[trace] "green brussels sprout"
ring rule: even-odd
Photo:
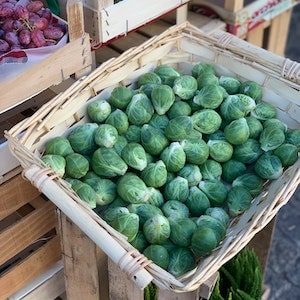
[[[148,246],[147,246],[143,252],[143,253],[147,258],[160,267],[164,269],[167,269],[169,262],[169,254],[167,250],[164,246],[157,244],[152,244]]]
[[[142,171],[147,165],[147,159],[145,150],[141,144],[132,142],[125,145],[121,153],[121,157],[127,165],[136,170]]]
[[[288,143],[295,145],[297,148],[299,152],[300,150],[300,129],[288,129],[286,133],[285,134],[286,137],[285,142]]]
[[[192,237],[191,242],[191,249],[194,254],[197,258],[200,257],[206,256],[212,253],[213,250],[218,246],[219,242],[217,237],[217,233],[212,229],[208,227],[198,227],[195,231]]]
[[[153,189],[146,186],[146,184],[139,177],[139,176],[131,172],[128,172],[122,176],[117,183],[117,192],[120,197],[125,201],[129,203],[143,203],[147,202],[153,191]]]
[[[87,170],[89,171],[79,180],[84,181],[88,179],[101,178],[101,177],[97,175],[94,171],[91,170]]]
[[[131,100],[132,97],[134,93],[134,91],[124,86],[116,86],[112,91],[109,98],[109,101],[114,107],[122,110],[125,109]]]
[[[161,245],[165,247],[167,249],[168,253],[169,253],[175,249],[178,248],[170,239],[168,239],[161,244]]]
[[[197,92],[193,98],[193,101],[198,105],[203,108],[210,109],[215,109],[219,107],[223,101],[223,90],[220,86],[215,84],[210,84],[212,85],[207,85],[202,88],[199,90]]]
[[[228,142],[234,145],[237,145],[245,143],[249,137],[250,133],[249,128],[247,122],[245,118],[239,118],[239,119],[231,121],[228,125],[225,126],[224,131],[225,137]]]
[[[221,178],[222,172],[222,165],[218,162],[212,159],[208,159],[201,165],[200,166],[200,171],[204,180],[214,180],[214,179],[218,180]]]
[[[169,219],[173,219],[189,217],[189,210],[187,206],[183,203],[179,201],[175,200],[170,200],[166,202],[165,202],[161,208],[161,209],[166,217]]]
[[[256,108],[256,103],[254,99],[247,95],[243,94],[236,94],[237,97],[239,97],[239,99],[243,102],[245,110],[245,114],[247,115],[253,110]]]
[[[154,188],[153,187],[152,192],[148,200],[148,203],[154,206],[161,208],[164,203],[164,200],[162,192],[158,189]]]
[[[205,193],[209,200],[211,204],[211,206],[221,206],[225,203],[228,191],[226,185],[222,182],[218,180],[214,179],[216,180],[204,180],[199,183],[199,188]]]
[[[109,178],[115,177],[116,176],[125,174],[128,168],[127,164],[124,161],[117,153],[115,149],[113,148],[105,148],[99,147],[93,154],[91,160],[91,165],[92,169],[97,175]]]
[[[169,252],[169,264],[167,270],[169,273],[176,277],[178,277],[186,273],[194,268],[196,263],[195,259],[193,254],[189,248],[181,247],[179,247]]]
[[[161,130],[148,124],[144,124],[141,128],[141,143],[145,150],[147,152],[152,155],[160,155],[163,150],[169,145],[169,140]]]
[[[284,132],[286,132],[288,128],[288,127],[285,123],[280,120],[276,118],[270,118],[272,119],[268,119],[263,122],[263,128],[271,127],[280,129]]]
[[[192,111],[191,107],[190,106],[187,102],[179,100],[177,101],[175,101],[168,111],[167,114],[168,118],[171,119],[181,116],[190,116]]]
[[[204,86],[211,85],[219,85],[219,79],[214,73],[210,73],[208,74],[202,74],[197,77],[197,80],[198,90],[202,89]]]
[[[155,112],[152,116],[152,117],[149,122],[149,125],[153,126],[153,127],[158,129],[164,132],[166,127],[169,122],[169,119],[167,115],[159,115],[156,113]]]
[[[41,159],[46,166],[50,168],[57,174],[61,177],[62,177],[66,174],[65,173],[66,162],[64,157],[60,155],[54,154],[46,154],[42,156]]]
[[[84,156],[78,153],[71,153],[65,157],[65,161],[66,165],[65,166],[65,172],[67,176],[77,179],[79,179],[86,175],[90,167],[89,162]]]
[[[233,121],[233,120],[241,118],[245,116],[246,114],[246,109],[244,104],[237,95],[230,95],[224,100],[220,106],[220,114],[222,118],[229,122]]]
[[[157,159],[157,158],[147,152],[146,153],[147,164],[155,162]]]
[[[148,98],[151,98],[151,94],[154,87],[158,86],[160,84],[152,83],[147,83],[143,85],[138,89],[139,94],[140,93],[144,93]]]
[[[119,156],[121,156],[122,149],[123,149],[128,142],[125,136],[121,136],[119,134],[116,142],[113,147]]]
[[[121,197],[117,195],[114,201],[109,204],[105,210],[106,212],[109,209],[116,207],[126,207],[128,206],[128,202],[124,201]]]
[[[149,243],[154,244],[161,244],[167,240],[170,236],[170,225],[168,219],[164,216],[158,214],[154,216],[146,220],[146,221],[143,226],[143,232],[145,236]]]
[[[268,119],[271,119],[276,118],[277,114],[277,111],[275,107],[271,104],[265,102],[261,102],[257,104],[255,109],[251,111],[250,115],[262,121],[264,121]]]
[[[263,126],[261,122],[257,118],[250,116],[245,117],[247,124],[249,128],[249,138],[258,139],[263,129]]]
[[[163,150],[160,156],[160,158],[164,163],[166,165],[167,171],[172,172],[177,172],[181,169],[182,169],[186,162],[186,156],[182,146],[181,146],[179,142],[171,142],[170,145]]]
[[[273,150],[274,150],[284,143],[285,139],[285,134],[283,130],[277,127],[270,126],[265,128],[264,128],[259,138],[259,141],[261,149],[266,152]]]
[[[198,62],[192,67],[191,72],[192,76],[196,78],[203,74],[216,74],[216,72],[214,66],[210,64],[201,62]]]
[[[129,143],[131,142],[140,143],[141,141],[141,126],[133,125],[129,125],[128,129],[127,130],[124,134],[124,136]]]
[[[262,87],[257,83],[253,81],[249,80],[246,81],[241,83],[239,90],[240,93],[247,95],[254,99],[257,104],[262,99],[263,93]]]
[[[91,209],[95,208],[98,200],[98,197],[96,193],[92,187],[85,183],[80,181],[72,184],[72,188],[78,196],[78,197],[84,201],[88,204]]]
[[[191,117],[189,116],[180,116],[170,119],[165,129],[165,134],[167,138],[171,141],[181,141],[189,137],[193,130],[193,121]]]
[[[175,100],[175,95],[172,88],[170,86],[166,85],[159,85],[155,87],[154,87],[151,93],[151,98],[152,104],[157,114],[162,115],[166,113],[170,108],[173,104]]]
[[[161,187],[166,183],[167,179],[167,171],[166,166],[162,160],[158,160],[158,161],[151,163],[148,164],[144,170],[142,170],[141,175],[141,179],[145,182],[147,186],[156,188]]]
[[[74,151],[80,154],[85,155],[90,155],[97,147],[94,138],[95,129],[98,127],[98,123],[85,123],[76,127],[71,131],[67,137]]]
[[[191,118],[192,118],[194,129],[195,129],[202,133],[206,134],[210,134],[216,132],[220,127],[222,122],[222,118],[221,117],[215,110],[211,109],[200,109],[192,114]]]
[[[283,171],[283,167],[280,159],[278,156],[270,154],[271,153],[265,153],[261,155],[259,159],[255,162],[254,169],[257,175],[264,179],[276,179],[280,177],[282,175]]]
[[[93,101],[91,102],[89,102],[87,106],[87,113],[91,121],[96,123],[100,123],[104,122],[107,117],[108,117],[112,110],[110,103],[107,100],[99,98],[99,95],[97,98],[97,96],[91,100]]]
[[[170,66],[168,65],[159,65],[154,69],[154,73],[155,73],[161,78],[162,82],[162,84],[171,86],[172,88],[175,79],[181,75],[180,73]]]
[[[240,91],[239,90],[241,83],[237,78],[231,76],[227,76],[223,75],[219,77],[219,85],[223,87],[224,87],[228,94],[236,94]]]
[[[127,207],[121,206],[118,205],[120,204],[116,204],[116,206],[112,205],[111,205],[102,212],[101,217],[109,224],[119,215],[124,214],[128,214],[130,213]]]
[[[205,193],[201,191],[198,187],[194,186],[192,186],[189,191],[189,194],[185,203],[185,204],[189,209],[191,216],[198,217],[203,214],[206,210],[206,209],[210,207],[210,202],[208,198]]]
[[[229,191],[227,197],[227,205],[229,213],[230,216],[235,217],[242,214],[250,208],[252,199],[253,199],[252,196],[249,191],[245,188],[241,186],[233,186]]]
[[[172,180],[176,177],[176,173],[174,172],[169,172],[168,170],[167,175],[167,179],[166,183],[170,182]]]
[[[229,183],[232,183],[234,179],[235,179],[239,176],[245,173],[247,169],[246,165],[242,162],[234,159],[230,159],[222,165],[222,176],[221,174],[222,179]]]
[[[206,209],[205,214],[206,215],[210,216],[218,220],[222,223],[225,228],[229,228],[228,227],[230,223],[230,217],[227,212],[226,212],[224,208],[220,207],[210,207]]]
[[[65,156],[74,152],[68,139],[67,138],[58,136],[59,137],[55,137],[48,141],[45,146],[45,155],[49,154],[53,154],[58,155],[65,157]]]
[[[155,84],[159,85],[162,84],[162,81],[160,77],[156,73],[152,72],[148,72],[143,74],[138,78],[138,80],[137,84],[139,88],[144,85],[147,84]]]
[[[280,158],[281,162],[283,167],[287,167],[292,165],[297,161],[298,157],[298,151],[297,146],[287,143],[283,143],[283,144],[278,147],[278,148],[274,150],[274,154]]]
[[[199,166],[195,164],[186,163],[184,167],[182,169],[178,171],[177,175],[186,179],[187,179],[189,187],[198,185],[202,179],[202,177]]]
[[[95,131],[95,143],[99,146],[101,146],[109,148],[113,147],[116,142],[118,138],[118,133],[117,129],[113,126],[109,124],[99,124]]]
[[[132,124],[137,125],[139,126],[149,122],[154,112],[154,109],[152,104],[150,100],[145,94],[141,93],[136,93],[132,98],[126,109],[126,113],[128,117],[129,122]]]
[[[189,75],[180,75],[182,76],[178,77],[174,80],[173,87],[174,94],[180,97],[181,99],[186,100],[193,98],[197,90],[197,85],[198,87],[197,81],[193,76]]]
[[[185,140],[181,141],[181,145],[186,155],[186,162],[188,163],[200,165],[202,164],[208,159],[209,155],[209,148],[205,141],[202,139],[183,139]]]
[[[225,162],[232,158],[233,152],[233,147],[230,143],[225,140],[209,140],[207,143],[207,144],[209,148],[210,157],[216,161],[219,162]]]
[[[181,202],[185,202],[188,196],[189,192],[189,188],[187,179],[179,176],[176,176],[175,178],[167,183],[166,184],[164,188],[163,194],[165,199],[168,200],[176,200]]]
[[[169,218],[171,232],[170,233],[170,240],[176,245],[182,247],[189,247],[191,242],[191,238],[197,226],[195,222],[192,219],[188,218],[183,218],[177,219],[179,218],[173,219]]]
[[[140,253],[144,253],[143,252],[149,244],[144,235],[142,231],[143,230],[139,230],[135,238],[130,242],[133,247],[137,249]]]
[[[115,109],[107,118],[105,121],[105,123],[115,127],[119,135],[120,135],[124,134],[127,130],[129,126],[129,123],[128,118],[124,111],[123,111],[119,109]]]
[[[210,140],[226,140],[225,137],[224,132],[220,129],[215,132],[210,134],[208,134],[203,136],[203,138],[207,143]]]
[[[143,226],[146,221],[150,218],[158,214],[161,215],[163,215],[163,213],[160,208],[159,208],[148,203],[132,203],[127,206],[129,212],[137,214],[139,217],[140,226]]]
[[[232,185],[233,187],[238,186],[240,186],[247,189],[253,197],[254,197],[260,194],[263,188],[264,180],[253,172],[248,173],[242,174],[241,174],[233,180]]]
[[[259,158],[262,153],[263,155],[263,150],[261,149],[259,141],[255,139],[251,138],[250,138],[242,144],[236,145],[234,146],[233,157],[236,160],[246,164],[250,164],[254,162]]]
[[[82,182],[81,180],[73,178],[65,177],[64,176],[64,180],[70,184],[72,188],[73,186],[74,185]]]

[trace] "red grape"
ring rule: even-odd
[[[46,42],[45,37],[42,31],[38,29],[34,29],[31,33],[31,38],[34,44],[38,47],[42,47],[46,45]]]
[[[2,39],[0,39],[0,52],[8,52],[10,49],[10,45],[7,43],[8,42]]]
[[[18,20],[14,20],[13,23],[13,29],[16,30],[20,30],[26,27],[25,26],[25,25],[22,21]]]
[[[0,8],[0,17],[8,18],[13,16],[14,14],[14,10],[12,8],[1,5]]]
[[[40,16],[46,18],[49,22],[49,24],[52,20],[52,14],[50,9],[48,8],[44,8],[46,9],[41,10]]]
[[[64,34],[64,32],[62,28],[60,27],[49,26],[44,30],[44,34],[45,38],[49,39],[53,39],[57,40],[61,38]]]
[[[12,48],[12,46],[20,45],[20,44],[17,33],[14,31],[9,31],[5,33],[4,38]]]
[[[34,0],[36,1],[32,1],[28,3],[26,7],[29,10],[27,11],[33,12],[37,12],[41,10],[44,6],[43,2],[38,0]]]
[[[36,19],[33,24],[33,26],[37,28],[37,29],[44,30],[47,28],[48,24],[48,20],[46,18],[42,17],[37,19]]]
[[[19,40],[21,44],[26,46],[30,44],[31,40],[31,34],[29,30],[28,29],[24,29],[19,32]]]
[[[15,30],[14,29],[14,20],[12,19],[7,19],[3,22],[2,27],[2,29],[6,32]]]
[[[26,7],[22,6],[23,5],[18,5],[15,10],[15,12],[18,17],[18,18],[23,19],[29,19],[29,12]]]

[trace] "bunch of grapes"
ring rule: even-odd
[[[29,2],[25,5],[19,4],[17,0],[0,0],[0,55],[13,50],[35,48],[48,46],[57,44],[57,43],[64,35],[66,31],[66,26],[57,22],[53,22],[53,16],[49,8],[44,7],[43,1],[37,0]]]

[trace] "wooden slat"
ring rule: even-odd
[[[265,29],[264,24],[261,24],[254,29],[248,32],[247,35],[246,40],[250,43],[260,47],[264,46],[263,45],[264,39],[264,35]]]

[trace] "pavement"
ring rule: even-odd
[[[270,288],[270,294],[268,300],[300,300],[300,187],[299,185],[294,194],[285,206],[281,208],[277,215],[274,233],[265,274],[265,282]],[[285,56],[300,63],[300,5],[294,6],[290,27],[288,39],[286,47]]]

